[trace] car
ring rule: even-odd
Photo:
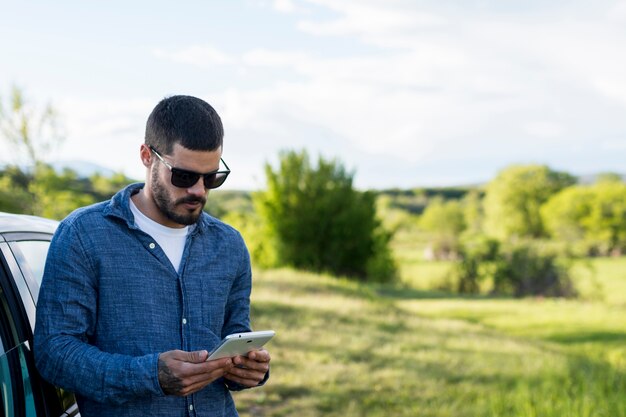
[[[0,212],[0,402],[0,417],[41,417],[80,416],[79,411],[73,394],[56,387],[43,380],[36,370],[32,351],[36,304],[49,245],[59,222],[34,216]]]

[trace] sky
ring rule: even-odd
[[[48,162],[84,161],[121,172],[134,179],[143,180],[146,172],[138,157],[148,114],[160,99],[175,94],[190,94],[208,101],[219,112],[225,127],[224,157],[232,171],[225,189],[261,189],[265,186],[264,164],[276,166],[281,151],[307,151],[315,162],[318,156],[337,160],[353,173],[356,188],[373,189],[468,185],[487,182],[510,164],[542,164],[577,175],[626,171],[626,0],[420,0],[349,0],[109,1],[105,2],[0,0],[0,98],[5,100],[13,85],[21,87],[34,108],[53,104],[66,139],[45,157]],[[0,164],[14,161],[17,157],[5,142],[0,144]]]

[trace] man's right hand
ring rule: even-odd
[[[168,395],[187,396],[200,390],[212,382],[221,377],[231,369],[234,365],[231,358],[225,358],[216,360],[206,361],[208,357],[208,351],[200,351],[188,352],[180,350],[173,350],[159,354],[158,362],[158,376],[160,385],[164,393]]]

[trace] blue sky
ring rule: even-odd
[[[252,189],[264,187],[263,163],[276,163],[279,151],[307,149],[311,154],[338,159],[355,173],[355,184],[361,189],[472,184],[487,181],[510,163],[540,163],[578,175],[607,171],[626,172],[626,0],[562,1],[458,0],[454,1],[282,0],[151,2],[0,1],[0,96],[6,96],[13,83],[23,88],[31,102],[42,105],[50,101],[59,112],[67,135],[62,147],[48,155],[49,161],[89,161],[142,180],[144,173],[138,154],[148,113],[163,96],[191,93],[208,101],[218,110],[226,127],[224,157],[233,171],[226,188]],[[16,157],[3,143],[0,162]]]

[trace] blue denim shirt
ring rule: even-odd
[[[159,353],[175,349],[190,351],[215,348],[223,336],[231,333],[250,331],[249,308],[251,277],[249,255],[242,237],[235,229],[203,213],[187,239],[179,271],[175,271],[167,256],[153,239],[136,226],[129,205],[130,196],[141,188],[143,184],[133,184],[117,193],[111,200],[77,210],[62,221],[51,243],[38,302],[34,346],[37,367],[45,379],[76,394],[82,417],[165,416],[237,416],[226,380],[220,379],[199,392],[186,397],[166,396],[158,383],[157,362]]]

